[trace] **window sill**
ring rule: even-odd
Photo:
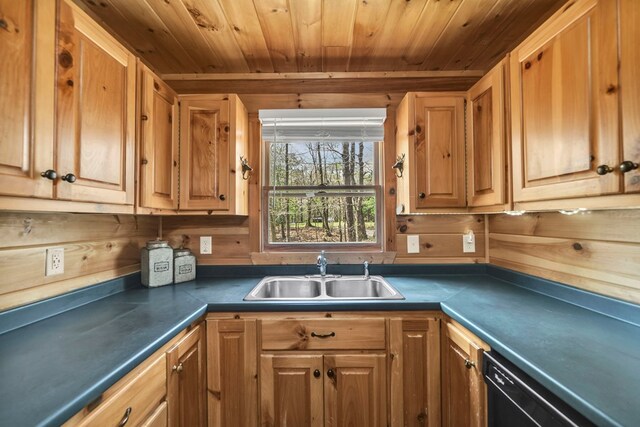
[[[325,255],[330,264],[359,264],[367,261],[373,264],[392,264],[396,256],[396,252],[384,252],[369,248],[360,250],[356,248],[352,248],[348,250],[328,250]],[[316,263],[320,248],[318,250],[298,251],[294,252],[290,251],[276,251],[252,252],[251,257],[252,263],[256,265],[274,265],[297,264],[314,264]]]

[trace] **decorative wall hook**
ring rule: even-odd
[[[251,177],[253,169],[248,163],[248,159],[244,157],[241,154],[240,158],[242,171],[242,178],[243,180],[247,180]]]
[[[403,176],[403,172],[405,159],[406,155],[403,153],[402,155],[398,156],[397,157],[396,161],[391,168],[395,169],[395,173],[398,178],[402,178]]]

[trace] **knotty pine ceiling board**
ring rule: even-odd
[[[264,73],[475,70],[486,71],[567,0],[74,0],[82,7],[100,20],[121,40],[131,47],[159,74],[223,73]]]

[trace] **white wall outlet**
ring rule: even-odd
[[[45,276],[50,276],[62,274],[64,273],[64,248],[48,248],[46,251],[46,257]]]
[[[407,235],[407,253],[419,253],[420,251],[419,239],[419,235]]]
[[[463,235],[463,252],[466,253],[473,253],[476,251],[475,246],[475,236],[473,232],[474,231],[470,231]]]
[[[212,254],[212,237],[210,236],[201,236],[200,239],[200,254]]]

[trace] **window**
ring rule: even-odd
[[[264,237],[265,247],[272,248],[306,245],[328,247],[360,246],[381,248],[381,196],[379,168],[381,144],[383,139],[383,127],[386,111],[382,109],[333,109],[329,110],[269,110],[260,112],[265,153],[265,184],[263,198],[264,210]]]

